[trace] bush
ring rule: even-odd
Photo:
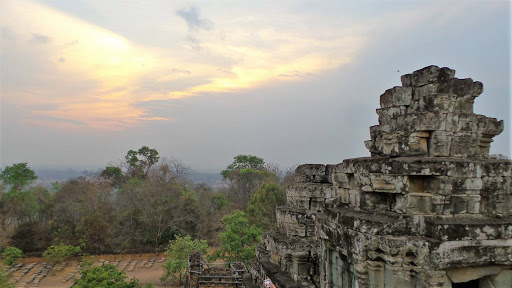
[[[49,247],[44,251],[43,256],[44,259],[48,262],[55,264],[61,263],[79,254],[81,251],[80,247],[76,246],[66,245],[61,244],[59,245],[53,245]]]
[[[142,286],[137,279],[133,278],[128,282],[124,281],[127,277],[125,273],[126,272],[118,271],[114,265],[106,264],[108,265],[89,267],[81,271],[81,278],[76,280],[71,287],[82,288],[152,288],[154,285],[148,284]]]
[[[4,259],[4,263],[6,266],[10,266],[15,262],[22,257],[22,251],[19,249],[15,247],[7,247],[2,254],[2,256]]]

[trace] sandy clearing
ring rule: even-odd
[[[149,253],[144,254],[101,255],[90,256],[86,259],[93,261],[93,265],[100,265],[101,260],[109,261],[112,265],[117,259],[119,262],[117,268],[126,272],[129,279],[134,277],[139,280],[141,284],[151,283],[156,287],[178,287],[171,285],[168,281],[161,283],[159,279],[163,271],[163,264],[161,261],[164,257],[162,253],[157,254]],[[10,275],[10,279],[14,279],[22,275],[22,269],[31,263],[37,264],[31,269],[16,282],[15,287],[29,287],[52,288],[66,288],[71,286],[73,282],[72,278],[67,282],[63,280],[73,272],[77,276],[76,269],[78,262],[77,260],[71,261],[60,271],[56,271],[56,267],[54,267],[48,272],[47,276],[41,279],[38,285],[34,286],[34,281],[30,280],[35,272],[43,268],[44,259],[35,257],[30,258],[25,258],[20,262],[25,265],[19,270]],[[151,259],[155,259],[154,264],[149,267],[149,265],[143,266],[143,264],[147,264]],[[131,265],[134,270],[129,270]],[[132,264],[130,265],[122,265],[124,264]]]

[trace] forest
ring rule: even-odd
[[[27,163],[18,163],[5,167],[0,174],[0,252],[9,247],[15,247],[27,255],[39,256],[51,246],[64,245],[79,247],[81,251],[93,255],[102,253],[134,253],[164,251],[171,242],[187,237],[205,241],[208,245],[223,248],[222,236],[228,223],[243,223],[257,241],[262,232],[272,229],[276,225],[275,208],[285,203],[285,188],[293,182],[293,170],[283,172],[277,165],[267,163],[260,157],[249,155],[234,156],[233,162],[220,172],[225,183],[222,188],[215,190],[207,185],[190,181],[187,176],[191,168],[177,159],[161,157],[156,149],[143,146],[139,150],[129,150],[121,164],[106,167],[97,173],[62,182],[55,182],[50,189],[32,184],[38,177]],[[216,256],[235,255],[220,248]],[[245,261],[254,256],[250,253],[239,260]],[[250,252],[256,243],[248,243]]]

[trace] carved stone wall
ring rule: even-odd
[[[370,128],[371,140],[365,142],[373,157],[348,159],[337,165],[308,164],[299,166],[296,171],[296,184],[287,191],[288,206],[277,208],[278,230],[264,236],[263,243],[257,250],[258,263],[252,263],[253,275],[269,276],[278,287],[422,287],[493,287],[512,288],[512,161],[488,159],[489,147],[493,137],[503,131],[503,122],[473,113],[473,100],[483,92],[483,84],[469,79],[457,79],[453,69],[430,66],[402,77],[402,86],[389,89],[380,97],[379,124]]]

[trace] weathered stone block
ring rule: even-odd
[[[457,131],[459,116],[459,114],[457,113],[447,113],[446,115],[446,119],[445,130],[448,132],[453,132]]]
[[[403,149],[407,151],[407,155],[429,156],[428,155],[428,140],[430,133],[425,131],[418,131],[420,132],[415,132],[410,134],[408,138],[407,149]]]
[[[481,278],[490,275],[498,274],[500,272],[505,268],[504,266],[492,265],[494,266],[473,267],[469,267],[450,269],[446,270],[447,275],[453,283],[469,282],[469,281]]]
[[[458,117],[458,123],[455,132],[468,132],[470,135],[474,130],[476,133],[477,129],[477,119],[475,115],[473,114],[459,114]]]
[[[361,198],[361,192],[356,190],[351,190],[349,191],[350,201],[350,206],[356,210],[360,210]]]
[[[407,210],[409,213],[418,214],[432,214],[432,194],[426,193],[411,193],[407,195]]]
[[[397,194],[395,194],[394,202],[392,203],[391,204],[391,211],[402,214],[406,212],[407,210],[407,199],[405,195]]]
[[[452,137],[453,132],[437,131],[432,131],[430,139],[429,156],[434,157],[446,157],[450,155],[452,143],[453,135]]]
[[[412,102],[411,105],[412,107],[413,105],[415,110],[420,108],[420,101],[418,101],[424,97],[426,97],[432,95],[437,94],[438,89],[439,85],[438,83],[430,83],[432,84],[428,84],[416,87],[413,87],[412,93],[413,95],[413,99],[414,105]]]
[[[300,183],[314,182],[319,183],[329,183],[328,178],[329,178],[327,165],[319,164],[304,164],[298,166],[295,171],[295,180]]]
[[[477,81],[473,83],[473,80],[468,78],[462,79],[453,78],[446,81],[440,82],[438,90],[439,93],[445,93],[454,94],[460,97],[466,96],[467,95],[471,96],[475,98],[479,96],[483,91],[483,84]]]
[[[412,88],[408,87],[403,87],[397,86],[392,88],[385,91],[385,93],[380,96],[380,104],[382,108],[386,108],[394,106],[406,106],[410,104],[412,97]]]
[[[368,265],[369,275],[369,283],[370,287],[379,288],[385,288],[384,273],[384,262],[374,261],[368,261]]]
[[[467,208],[468,196],[466,195],[452,195],[450,199],[452,213],[454,214],[458,214],[467,213]]]
[[[496,135],[500,134],[503,130],[504,129],[504,125],[503,120],[499,120],[499,122],[496,118],[492,118],[481,115],[475,115],[476,120],[476,132],[484,134],[492,135]]]
[[[472,140],[472,133],[462,132],[458,132],[453,135],[450,148],[450,156],[457,157],[466,157],[469,155],[474,155],[474,148],[470,144],[475,142],[473,141]]]
[[[502,271],[498,273],[493,275],[489,275],[488,278],[489,282],[494,286],[490,286],[488,287],[497,288],[507,288],[511,287],[512,281],[512,270],[510,269],[508,270],[502,270]],[[485,287],[482,282],[481,287],[486,288]]]
[[[345,188],[341,188],[339,194],[340,192],[340,199],[341,203],[346,204],[350,203],[350,190]]]
[[[481,196],[479,195],[469,195],[468,197],[467,208],[467,212],[472,214],[476,214],[480,213],[480,204]]]
[[[510,265],[506,263],[512,263],[512,239],[498,239],[494,240],[485,240],[475,241],[471,240],[459,241],[452,241],[442,242],[438,247],[433,249],[431,256],[432,266],[439,269],[443,269],[460,267],[460,265],[469,266],[486,266],[490,263]]]
[[[464,184],[463,188],[469,190],[478,190],[482,189],[483,185],[483,182],[481,178],[466,178],[464,182]]]
[[[458,113],[473,113],[474,97],[471,95],[464,95],[466,96],[459,97],[454,101],[453,106],[453,112]]]
[[[407,108],[407,112],[411,113],[430,112],[438,114],[443,113],[450,113],[454,112],[455,99],[454,95],[437,93],[431,91],[425,92],[423,87],[435,88],[431,86],[436,84],[430,84],[419,88],[415,88],[415,93],[414,97],[418,97],[417,93],[418,95],[423,93],[427,94],[413,100]]]
[[[333,185],[337,186],[335,187],[346,188],[350,188],[349,177],[350,176],[346,173],[340,172],[334,172],[332,175]]]
[[[455,70],[450,69],[446,67],[440,68],[437,66],[432,65],[413,72],[412,74],[406,74],[401,77],[402,85],[406,87],[411,86],[420,86],[431,83],[439,81],[445,81],[454,77],[455,73]]]
[[[397,117],[397,120],[400,120],[402,126],[399,128],[409,131],[413,130],[414,131],[430,131],[445,130],[446,124],[445,117],[447,116],[438,114],[431,112],[422,112],[424,113],[407,114],[409,115],[401,116]],[[401,120],[400,117],[404,117]]]
[[[354,188],[358,188],[362,190],[363,191],[373,191],[371,183],[370,175],[366,173],[359,173],[361,174],[356,174],[355,177],[357,185],[356,187],[351,187]]]
[[[381,174],[369,173],[372,190],[377,192],[398,193],[404,191],[404,183],[405,181],[403,176],[389,175]]]

